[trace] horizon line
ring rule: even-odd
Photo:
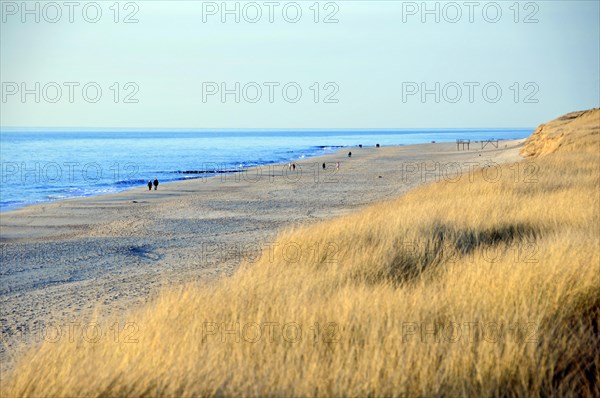
[[[129,128],[113,127],[101,127],[99,128],[91,127],[6,127],[0,126],[0,131],[8,131],[65,132],[141,132],[145,131],[164,132],[215,132],[226,131],[231,132],[262,131],[270,132],[289,131],[383,131],[420,130],[479,130],[483,129],[488,130],[527,130],[537,128],[532,126],[520,127],[416,127],[387,127],[381,128],[361,127],[343,128],[345,127],[325,128],[318,127],[314,128],[204,128],[158,127],[133,127]]]

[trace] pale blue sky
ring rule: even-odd
[[[2,81],[1,123],[3,127],[182,128],[390,128],[531,127],[570,111],[600,106],[599,1],[543,1],[518,3],[519,15],[515,15],[515,1],[477,2],[471,23],[464,2],[427,2],[429,8],[440,7],[440,22],[436,23],[433,15],[422,15],[422,2],[378,1],[350,1],[320,2],[319,23],[314,23],[314,1],[297,1],[303,15],[297,23],[285,22],[281,9],[290,2],[281,1],[275,9],[273,23],[268,22],[268,8],[263,1],[256,2],[264,14],[257,23],[248,23],[242,13],[238,24],[230,14],[222,24],[220,14],[208,15],[214,5],[221,8],[221,2],[171,1],[134,1],[135,6],[120,2],[119,21],[134,10],[139,23],[114,23],[113,1],[98,1],[103,14],[97,24],[84,21],[81,7],[74,9],[74,22],[69,24],[67,7],[58,23],[47,22],[56,15],[53,9],[40,10],[40,23],[36,23],[32,14],[22,23],[21,2],[2,2],[0,77]],[[255,103],[229,95],[223,104],[218,93],[203,100],[203,82],[225,83],[231,88],[240,81],[240,89],[250,81],[262,86],[262,99]],[[7,92],[24,83],[32,89],[40,81],[40,93],[49,81],[62,86],[62,98],[53,104],[42,95],[38,104],[30,93],[23,104],[19,91],[13,95]],[[420,94],[406,95],[409,88],[434,87],[436,82],[448,89],[437,104],[432,93],[422,101]],[[82,97],[81,86],[94,81],[103,89],[98,103],[88,103]],[[297,103],[287,103],[280,90],[287,82],[296,82],[303,92]],[[123,89],[126,82],[134,82],[140,90],[133,97],[139,103],[123,103],[123,97],[134,88]],[[499,86],[503,95],[494,103],[486,101],[481,90],[487,82],[490,100]],[[73,104],[69,102],[66,82],[76,82]],[[268,99],[268,88],[263,82],[275,82],[273,104]],[[114,103],[113,82],[120,82],[119,103]],[[492,21],[498,4],[502,13],[496,24],[485,20],[483,13]],[[336,103],[323,103],[324,96],[336,90]],[[453,104],[448,100],[456,96],[455,86],[461,86],[462,98]],[[321,20],[331,12],[339,22],[326,24]],[[466,82],[475,83],[471,104]],[[314,102],[315,82],[320,83],[318,104]],[[227,2],[232,7],[239,3],[240,11],[249,2]],[[247,5],[247,18],[254,18],[254,9]],[[295,6],[290,5],[287,16],[293,19]],[[254,88],[248,86],[247,98],[254,96]],[[48,86],[47,96],[54,97],[54,88]],[[452,24],[458,9],[463,16]],[[523,23],[528,15],[537,23]],[[524,103],[527,95],[538,103]],[[86,16],[94,18],[93,6]]]

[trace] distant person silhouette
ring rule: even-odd
[[[323,169],[326,169],[326,163],[323,163],[322,166]]]
[[[159,182],[156,178],[153,183],[154,185],[154,190],[157,190],[158,184],[159,186]]]
[[[349,159],[352,155],[352,152],[349,152],[348,155]]]
[[[147,184],[149,190],[153,189],[152,188],[152,182],[150,179]]]

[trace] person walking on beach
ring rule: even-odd
[[[159,181],[155,178],[153,183],[154,185],[154,190],[157,190],[158,184],[159,186]]]
[[[153,189],[152,188],[152,182],[150,179],[147,184],[149,190]]]
[[[339,171],[340,166],[340,162],[338,161],[336,164],[336,171]]]
[[[352,152],[349,152],[348,155],[349,159],[352,155]]]
[[[325,171],[326,167],[326,163],[323,163],[322,166],[322,167]]]

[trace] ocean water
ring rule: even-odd
[[[161,183],[178,180],[213,176],[215,171],[224,172],[252,166],[294,161],[333,152],[344,147],[384,145],[405,145],[418,143],[447,142],[463,139],[477,140],[490,139],[515,139],[527,137],[534,130],[530,128],[514,129],[383,130],[282,130],[164,131],[80,131],[0,130],[0,156],[1,160],[0,211],[7,211],[31,204],[68,198],[106,194],[142,186],[150,179],[158,178]]]

